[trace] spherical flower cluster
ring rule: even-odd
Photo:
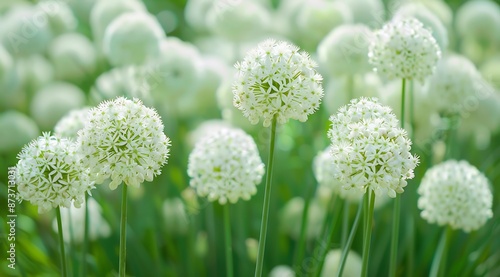
[[[4,132],[0,137],[0,153],[7,153],[11,151],[17,151],[24,145],[32,140],[38,136],[40,132],[38,127],[34,120],[30,117],[25,114],[15,110],[7,110],[7,111],[0,113],[0,130],[9,130]]]
[[[425,78],[433,73],[436,64],[441,56],[441,51],[435,39],[429,30],[425,28],[421,22],[413,18],[403,19],[397,18],[383,26],[384,27],[374,33],[374,38],[369,47],[369,61],[376,71],[390,79],[399,79],[418,80],[422,83]]]
[[[70,111],[67,115],[60,119],[54,128],[54,133],[56,136],[76,139],[78,134],[78,131],[82,129],[88,117],[89,112],[90,108],[85,106],[84,108]]]
[[[202,197],[207,197],[211,201],[217,200],[221,204],[225,204],[228,202],[235,203],[241,198],[248,201],[257,191],[256,185],[260,184],[264,171],[264,166],[258,153],[257,147],[252,138],[243,131],[239,129],[226,128],[213,133],[198,142],[189,157],[188,170],[188,175],[191,177],[190,186],[196,189],[198,195]]]
[[[139,99],[129,100],[123,97],[103,102],[97,107],[90,110],[88,120],[78,134],[78,142],[83,159],[84,166],[90,169],[91,177],[95,179],[97,184],[103,183],[106,179],[111,178],[110,189],[116,189],[119,184],[123,182],[127,185],[137,187],[145,181],[152,181],[154,176],[160,174],[161,168],[167,161],[169,152],[170,140],[163,132],[164,126],[156,111],[143,105]]]
[[[309,114],[313,113],[318,109],[323,96],[322,77],[315,69],[316,65],[305,52],[300,53],[298,47],[287,42],[270,39],[260,43],[257,47],[250,51],[242,62],[238,62],[235,66],[238,71],[233,86],[233,103],[249,119],[252,124],[257,124],[262,117],[265,128],[270,125],[275,116],[278,123],[285,124],[290,118],[305,122]]]
[[[89,177],[88,170],[85,170],[77,154],[77,148],[75,143],[68,139],[51,136],[48,132],[44,134],[26,145],[18,155],[19,160],[16,167],[16,181],[18,185],[18,192],[20,200],[26,200],[37,206],[39,213],[48,212],[51,208],[62,207],[70,207],[71,203],[76,207],[80,207],[84,200],[84,195],[93,187],[93,183]]]
[[[465,3],[457,10],[455,24],[456,22],[456,30],[461,37],[482,41],[481,42],[486,44],[498,42],[500,39],[500,6],[493,1],[487,0],[480,0],[478,1],[468,1]]]
[[[325,263],[322,272],[321,277],[327,277],[336,274],[339,268],[342,253],[342,249],[335,249],[329,251],[325,259]],[[361,276],[362,259],[359,254],[353,251],[349,251],[346,260],[342,276],[350,277],[357,276]]]
[[[436,223],[440,225],[448,225],[455,229],[461,229],[468,232],[478,229],[485,224],[486,221],[493,216],[492,209],[492,205],[493,197],[489,187],[489,183],[486,177],[476,168],[465,161],[448,160],[431,168],[426,172],[418,189],[419,197],[418,202],[418,206],[422,211],[420,215],[430,223]]]
[[[472,62],[463,56],[455,55],[448,55],[439,62],[435,73],[428,79],[428,96],[432,99],[437,110],[449,115],[453,115],[461,112],[466,106],[471,97],[475,97],[475,93],[481,91],[480,87],[482,79],[481,75]]]
[[[365,73],[371,70],[371,66],[368,61],[368,48],[370,40],[371,40],[372,32],[367,26],[360,24],[353,25],[346,24],[333,29],[321,42],[318,47],[318,58],[321,66],[324,66],[331,74],[336,76],[348,74],[349,75]]]
[[[402,193],[404,188],[407,184],[406,180],[414,177],[414,169],[418,163],[418,158],[410,153],[411,143],[405,130],[398,127],[400,123],[389,107],[380,105],[376,98],[361,98],[352,100],[350,104],[341,108],[337,115],[329,117],[332,125],[328,135],[331,140],[336,176],[344,185],[344,188],[366,192],[368,188],[378,194],[385,193],[391,197],[395,197],[397,193]]]

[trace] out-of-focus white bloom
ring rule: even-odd
[[[80,152],[83,156],[83,165],[90,170],[91,177],[99,184],[103,183],[106,179],[111,178],[109,186],[112,190],[116,189],[122,182],[133,187],[137,187],[145,181],[151,182],[155,176],[161,174],[161,167],[167,162],[170,144],[170,140],[163,132],[164,127],[161,120],[156,111],[143,105],[139,99],[130,100],[120,97],[111,101],[104,101],[97,107],[90,110],[88,120],[84,127],[78,134],[78,144],[80,148]]]
[[[213,119],[211,120],[205,121],[203,122],[199,125],[192,131],[188,134],[188,141],[190,146],[192,147],[199,141],[213,133],[214,133],[221,130],[222,129],[231,128],[231,125],[227,122],[223,120],[217,119]]]
[[[7,93],[10,93],[16,90],[19,85],[19,81],[15,67],[14,60],[11,55],[7,51],[1,43],[0,45],[0,97]]]
[[[416,2],[409,2],[400,7],[396,12],[395,16],[393,17],[402,19],[406,18],[413,17],[423,23],[424,27],[430,29],[432,35],[435,39],[441,50],[444,51],[448,46],[448,33],[446,28],[437,16],[433,14],[430,10],[428,10],[424,4]]]
[[[350,103],[351,99],[362,97],[377,97],[380,95],[379,91],[382,86],[382,82],[377,74],[372,72],[370,72],[365,74],[352,76],[343,76],[336,78],[330,78],[325,90],[325,95],[323,103],[329,114],[335,114],[339,108]]]
[[[29,117],[24,114],[19,112],[15,110],[10,110],[0,113],[0,130],[4,130],[3,134],[0,137],[0,153],[4,153],[6,152],[13,151],[17,152],[21,147],[35,138],[39,135],[39,129],[35,122]]]
[[[40,89],[52,82],[54,79],[54,70],[52,65],[44,56],[40,55],[33,55],[26,57],[21,57],[16,60],[16,68],[17,74],[21,84],[21,90],[31,91],[35,91]]]
[[[211,134],[196,144],[189,157],[188,170],[188,174],[191,178],[190,182],[190,186],[196,189],[197,193],[200,197],[207,197],[211,201],[217,200],[222,206],[228,202],[235,203],[241,198],[247,200],[258,191],[256,187],[260,182],[264,173],[264,165],[259,155],[257,147],[253,139],[242,130],[229,128],[220,130]]]
[[[233,97],[232,86],[231,82],[227,81],[222,82],[218,87],[216,92],[217,104],[221,111],[222,119],[227,122],[234,126],[241,128],[247,131],[251,131],[255,129],[257,125],[252,125],[249,121],[233,104]]]
[[[385,10],[383,2],[380,0],[341,0],[340,2],[346,4],[351,11],[353,18],[353,23],[361,23],[368,26],[372,28],[378,28],[384,24],[385,20]]]
[[[88,118],[89,110],[90,112],[90,107],[85,107],[80,109],[74,110],[71,111],[58,121],[54,128],[54,133],[56,136],[69,138],[76,139],[78,134],[78,131],[82,129],[84,125]]]
[[[238,62],[235,66],[238,71],[236,78],[233,84],[234,104],[249,119],[252,124],[257,124],[262,118],[264,127],[269,126],[275,116],[278,123],[284,124],[291,118],[305,122],[310,114],[314,113],[318,108],[323,96],[322,77],[315,69],[316,65],[305,52],[300,53],[298,47],[286,42],[269,39],[261,43],[247,54],[243,62]]]
[[[300,238],[300,232],[302,221],[302,214],[305,206],[304,199],[300,197],[294,197],[287,202],[280,212],[280,225],[282,230],[292,238],[296,240]],[[311,240],[320,236],[325,215],[326,215],[325,210],[317,200],[312,199],[308,210],[307,223],[307,231],[305,235],[305,239]]]
[[[330,74],[335,76],[342,75],[347,75],[362,74],[371,70],[371,66],[368,61],[368,47],[373,35],[371,30],[364,25],[360,24],[353,25],[345,24],[333,29],[330,33],[327,34],[318,46],[318,58],[320,65],[328,70]]]
[[[4,16],[2,23],[2,27],[0,31],[0,41],[3,45],[12,55],[19,56],[27,56],[35,54],[40,54],[44,52],[48,46],[52,36],[49,26],[47,13],[40,9],[40,7],[27,5],[19,5],[10,9]]]
[[[245,244],[246,246],[248,259],[252,262],[255,262],[257,257],[258,251],[258,240],[252,238],[248,238],[245,240]]]
[[[41,11],[45,13],[47,17],[50,30],[53,35],[59,35],[63,33],[75,30],[78,24],[78,22],[75,16],[70,8],[66,2],[60,1],[47,0],[43,0],[38,3],[36,7]]]
[[[418,202],[418,206],[422,211],[420,215],[430,223],[436,223],[439,225],[448,225],[454,229],[461,229],[468,232],[478,229],[485,224],[487,220],[493,216],[492,209],[492,205],[493,197],[489,187],[489,183],[486,177],[476,168],[465,161],[448,160],[431,168],[426,172],[418,189],[419,197]]]
[[[64,240],[67,244],[71,242],[80,244],[84,241],[85,221],[85,206],[88,205],[88,237],[90,241],[94,241],[100,238],[107,238],[111,233],[111,229],[107,221],[103,218],[101,206],[91,197],[87,197],[87,204],[82,203],[81,207],[77,208],[71,206],[68,208],[61,208],[61,219],[64,236]],[[52,227],[55,232],[57,232],[57,222],[55,218],[52,223]]]
[[[189,228],[189,221],[185,205],[180,198],[176,198],[172,199],[166,199],[163,203],[162,210],[163,214],[163,218],[166,232],[172,235],[182,235],[186,234]]]
[[[165,36],[163,29],[154,16],[144,12],[131,12],[122,14],[113,20],[106,29],[103,41],[103,52],[109,61],[113,66],[136,65],[142,64],[153,58],[157,57],[160,53],[160,42]]]
[[[42,130],[51,130],[59,120],[71,110],[83,107],[85,103],[85,95],[81,89],[74,85],[69,83],[59,82],[54,82],[44,87],[36,92],[31,102],[30,109],[31,116],[35,120]]]
[[[28,201],[34,205],[38,206],[38,213],[48,212],[51,208],[62,207],[70,207],[71,203],[76,207],[80,207],[84,200],[84,196],[93,186],[87,171],[82,165],[77,152],[76,144],[72,140],[51,136],[48,132],[27,144],[18,155],[19,160],[16,166],[16,180],[19,199]]]
[[[406,180],[414,177],[413,169],[418,165],[418,158],[410,153],[411,143],[405,130],[399,128],[399,122],[389,107],[380,105],[376,98],[362,98],[352,100],[350,104],[341,108],[336,115],[329,118],[333,125],[328,133],[331,143],[336,177],[342,182],[345,189],[353,189],[365,193],[369,190],[373,190],[377,194],[385,193],[389,196],[394,198],[397,193],[402,193],[404,188],[407,184]]]
[[[418,3],[422,4],[430,11],[436,16],[439,18],[439,19],[447,29],[449,34],[450,34],[452,30],[453,16],[453,12],[449,5],[444,1],[442,0],[418,0]]]
[[[225,7],[215,4],[206,12],[206,23],[208,27],[213,33],[226,38],[234,42],[240,42],[262,37],[266,34],[271,18],[270,11],[264,6],[257,1],[233,1],[227,3]]]
[[[293,269],[288,266],[284,265],[278,265],[271,270],[268,276],[271,277],[295,277],[295,273]]]
[[[200,206],[196,192],[192,187],[187,187],[181,192],[181,196],[186,207],[187,212],[192,215],[197,215],[200,211]]]
[[[102,51],[102,44],[106,30],[109,24],[116,18],[125,13],[130,12],[148,12],[143,2],[139,0],[108,0],[106,1],[97,1],[93,7],[90,14],[90,25],[92,30],[93,38],[96,44],[99,51]]]
[[[495,2],[487,0],[479,0],[475,1],[469,1],[465,3],[457,10],[455,23],[457,31],[460,36],[470,38],[486,44],[485,46],[500,42],[500,6]]]
[[[90,40],[84,36],[78,33],[68,33],[59,36],[53,40],[48,52],[49,57],[54,69],[56,78],[63,80],[76,81],[80,81],[86,77],[92,76],[95,70],[97,61],[96,52],[94,46]]]
[[[417,80],[421,82],[428,76],[432,74],[437,63],[441,56],[441,51],[435,39],[429,30],[425,28],[421,22],[414,18],[409,18],[405,19],[395,18],[380,29],[374,33],[374,38],[369,47],[369,61],[373,66],[375,71],[389,79],[400,79]]]
[[[353,251],[349,251],[344,267],[342,277],[354,277],[361,276],[362,261],[361,257],[357,253]],[[324,277],[334,276],[338,271],[339,266],[342,253],[342,249],[337,249],[333,250],[330,250],[327,254],[321,276]]]
[[[480,71],[484,79],[488,81],[497,91],[500,91],[500,54],[497,54],[497,55],[490,59],[484,62],[480,67]]]
[[[305,49],[311,50],[315,50],[319,43],[330,31],[343,24],[347,24],[353,21],[351,11],[346,4],[339,2],[335,2],[323,0],[303,1],[296,11],[296,19],[297,29],[292,30],[292,37],[296,34],[297,38],[296,38]]]

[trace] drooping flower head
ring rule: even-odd
[[[52,136],[48,132],[27,144],[18,155],[19,160],[16,167],[16,181],[18,185],[18,192],[20,200],[26,200],[33,204],[38,206],[38,213],[48,212],[51,208],[62,207],[70,208],[72,202],[75,207],[80,207],[84,201],[84,194],[93,188],[93,183],[89,177],[88,170],[85,170],[77,154],[77,148],[75,143],[69,139]]]
[[[321,85],[322,77],[315,69],[316,65],[305,52],[299,52],[299,48],[287,42],[268,39],[249,52],[242,62],[238,62],[235,66],[238,71],[233,86],[233,103],[249,119],[252,124],[257,124],[262,118],[264,127],[269,126],[275,115],[278,123],[285,124],[290,118],[305,122],[310,114],[314,113],[318,108],[323,95],[323,89]]]
[[[83,159],[84,166],[90,169],[91,177],[95,179],[97,184],[103,183],[106,179],[111,178],[110,189],[116,189],[119,184],[123,182],[127,185],[137,187],[145,181],[152,181],[153,177],[161,173],[161,167],[167,162],[170,144],[170,140],[163,132],[164,126],[156,111],[143,105],[139,99],[130,100],[120,97],[113,100],[103,102],[97,107],[90,110],[88,120],[82,130],[78,134],[78,142]]]
[[[420,215],[430,223],[436,223],[439,225],[448,225],[454,229],[461,229],[468,232],[478,229],[485,224],[487,220],[493,216],[492,209],[492,205],[493,197],[489,187],[489,183],[486,177],[476,168],[465,161],[448,160],[431,168],[426,172],[418,189],[418,193],[420,196],[418,200],[418,206],[422,211]]]
[[[253,139],[241,129],[225,128],[211,134],[198,142],[189,157],[188,170],[188,175],[191,177],[190,186],[196,189],[198,195],[202,197],[207,197],[211,201],[218,200],[219,204],[235,203],[241,198],[248,201],[257,191],[256,185],[260,184],[264,171],[264,165],[258,153],[257,147]]]
[[[414,18],[406,18],[404,19],[397,17],[385,25],[379,30],[374,33],[374,36],[369,48],[369,61],[373,66],[375,71],[390,79],[398,79],[417,80],[421,82],[428,76],[432,74],[437,63],[441,56],[441,51],[435,39],[430,31],[424,27],[422,23]]]
[[[406,180],[414,177],[414,169],[418,163],[418,158],[410,153],[411,143],[404,129],[399,128],[399,122],[389,107],[381,105],[376,98],[361,98],[352,100],[350,104],[339,109],[337,115],[329,117],[332,125],[328,135],[332,142],[331,146],[336,175],[345,188],[366,192],[368,188],[377,194],[384,193],[391,197],[395,197],[397,193],[403,193],[403,188],[407,185]]]

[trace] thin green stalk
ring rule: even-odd
[[[355,217],[351,231],[347,240],[346,243],[343,248],[339,266],[337,274],[337,276],[342,276],[346,260],[349,252],[352,245],[353,240],[356,233],[359,225],[359,221],[361,217],[361,212],[363,209],[363,205],[359,202],[357,212]],[[368,193],[367,195],[366,193],[364,197],[368,197]]]
[[[319,259],[317,261],[319,262],[317,267],[316,268],[314,276],[319,277],[321,274],[322,270],[325,260],[325,258],[327,254],[330,249],[330,245],[332,244],[334,235],[334,232],[339,221],[340,215],[342,207],[341,205],[341,201],[334,201],[334,199],[331,199],[335,202],[334,209],[335,211],[339,211],[338,212],[336,217],[334,213],[333,216],[331,228],[328,234],[327,243],[325,248],[323,244],[321,251]]]
[[[368,265],[370,248],[371,240],[371,229],[373,218],[373,214],[375,198],[374,190],[370,192],[366,192],[372,194],[369,196],[367,195],[364,199],[365,210],[369,211],[365,216],[365,226],[363,244],[362,270],[361,276],[364,277],[368,276]]]
[[[348,232],[349,218],[349,213],[350,205],[349,201],[348,201],[344,199],[344,203],[343,214],[342,222],[341,241],[341,246],[342,248],[346,245]]]
[[[60,207],[56,207],[56,214],[58,229],[58,233],[60,250],[61,268],[61,276],[64,277],[68,276],[67,273],[66,261],[66,257],[64,248],[64,244],[63,233],[61,215],[60,211]]]
[[[399,236],[400,214],[401,199],[400,194],[397,194],[394,202],[393,217],[392,236],[391,243],[390,260],[389,273],[389,277],[393,277],[396,276],[397,259],[398,243]],[[405,91],[406,79],[402,78],[401,105],[401,128],[404,129],[405,121]]]
[[[264,257],[265,247],[265,243],[267,232],[268,219],[271,194],[271,185],[273,168],[274,158],[274,154],[276,131],[276,127],[277,121],[275,116],[272,121],[271,132],[268,161],[266,179],[266,184],[265,188],[263,208],[260,233],[259,238],[258,254],[256,263],[255,276],[258,277],[262,276]]]
[[[451,234],[451,230],[449,227],[445,227],[442,234],[438,247],[435,253],[429,277],[441,277],[445,275],[446,264],[447,262],[447,257],[449,238]]]
[[[232,246],[231,228],[230,224],[229,205],[230,204],[225,204],[223,208],[224,218],[225,238],[226,260],[226,264],[227,276],[229,277],[233,277],[233,267]]]
[[[81,276],[83,277],[87,276],[87,268],[86,259],[88,246],[89,236],[89,222],[88,199],[88,195],[85,195],[85,205],[84,232],[84,238],[82,248],[82,258],[81,262],[82,262]]]
[[[309,189],[307,194],[306,197],[303,212],[302,210],[301,225],[299,239],[294,259],[295,263],[293,264],[299,264],[302,260],[304,256],[305,248],[307,225],[307,220],[309,212],[308,211],[310,206],[311,198],[310,192],[313,189]]]
[[[126,184],[122,184],[122,196],[121,213],[120,236],[120,241],[119,264],[119,275],[120,277],[124,277],[126,273],[126,235],[127,213],[127,186]]]
[[[333,191],[328,202],[327,212],[324,218],[322,226],[320,235],[323,237],[327,236],[328,228],[331,224],[329,224],[331,216],[333,216],[334,215],[335,205],[337,201],[337,196]]]

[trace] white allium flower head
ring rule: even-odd
[[[418,163],[418,158],[410,153],[411,143],[405,130],[399,127],[399,122],[389,107],[381,105],[376,98],[361,98],[352,100],[350,104],[339,109],[338,113],[330,118],[332,125],[328,135],[331,140],[332,153],[334,160],[336,177],[344,184],[344,188],[366,192],[372,189],[376,194],[385,193],[389,196],[394,198],[397,193],[402,193],[407,184],[406,180],[414,177],[414,169]]]
[[[85,170],[77,152],[77,148],[75,143],[69,139],[52,136],[48,132],[27,144],[18,155],[19,160],[16,167],[16,181],[18,185],[18,195],[21,200],[26,200],[33,204],[38,206],[38,213],[48,212],[51,208],[62,207],[70,208],[72,201],[75,207],[80,207],[84,201],[84,194],[93,188],[93,183],[89,177],[88,170]]]
[[[7,110],[7,111],[0,113],[0,130],[6,130],[0,137],[0,153],[7,153],[11,151],[18,151],[27,143],[39,136],[40,132],[38,127],[34,120],[30,117],[25,114],[20,112],[16,110]]]
[[[299,48],[287,42],[268,39],[247,53],[243,61],[235,64],[237,72],[233,86],[233,104],[249,119],[252,124],[257,124],[262,118],[264,127],[269,126],[275,115],[278,123],[285,124],[290,118],[305,122],[310,114],[314,113],[318,109],[323,96],[322,77],[315,69],[316,65],[305,52],[299,52]]]
[[[191,179],[189,185],[195,189],[200,197],[207,197],[211,201],[217,200],[222,205],[228,202],[235,203],[241,198],[247,200],[258,191],[256,187],[261,181],[264,171],[264,165],[259,155],[257,147],[252,137],[239,129],[225,128],[211,134],[198,142],[189,157],[188,170],[188,174]]]
[[[372,36],[372,32],[367,26],[360,24],[345,24],[333,29],[320,43],[318,47],[318,59],[321,66],[326,68],[333,76],[344,75],[349,75],[365,73],[371,70],[371,66],[368,61],[368,47]]]
[[[432,74],[437,63],[441,56],[441,51],[435,39],[432,34],[421,22],[414,18],[409,18],[403,19],[399,18],[395,18],[380,29],[374,33],[374,37],[369,48],[369,61],[377,72],[389,79],[400,79],[417,80],[421,82],[428,76]]]
[[[349,277],[361,276],[362,260],[359,254],[353,251],[349,251],[346,260],[342,276]],[[342,249],[333,249],[335,250],[330,250],[327,254],[321,276],[324,277],[328,277],[334,275],[338,270],[342,253]]]
[[[156,111],[143,105],[139,99],[128,100],[122,96],[113,100],[103,102],[97,107],[90,110],[88,120],[82,130],[78,134],[78,142],[84,166],[90,169],[91,177],[95,179],[97,184],[102,184],[106,179],[111,178],[109,186],[113,191],[122,182],[133,187],[137,187],[145,181],[151,182],[155,176],[161,173],[161,167],[167,162],[170,144],[170,140],[163,132],[164,126]]]
[[[279,265],[275,267],[269,272],[269,277],[296,277],[295,272],[293,269],[286,265]]]
[[[481,40],[488,43],[500,42],[500,6],[499,4],[489,0],[478,0],[476,1],[468,1],[461,5],[457,11],[455,21],[457,33],[461,36],[471,38],[475,40]]]
[[[78,131],[82,129],[89,115],[90,107],[86,107],[70,111],[67,115],[60,119],[54,128],[54,132],[55,136],[76,139],[78,134]]]
[[[489,187],[489,183],[486,177],[475,167],[464,161],[449,160],[431,168],[426,172],[418,189],[418,193],[420,196],[418,200],[418,206],[422,211],[420,215],[430,223],[436,223],[439,225],[448,225],[454,229],[461,229],[468,232],[478,229],[485,224],[487,220],[493,216],[492,209],[492,205],[493,197]]]
[[[153,15],[143,12],[130,12],[121,15],[112,21],[106,29],[103,41],[103,51],[109,61],[113,66],[136,65],[142,64],[150,59],[158,56],[160,52],[160,41],[166,36],[160,24]]]

